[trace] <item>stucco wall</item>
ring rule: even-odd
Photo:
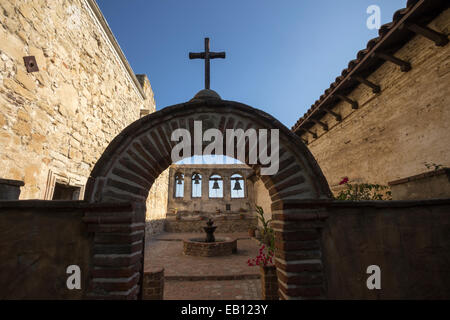
[[[421,36],[416,36],[394,55],[412,64],[412,70],[405,73],[400,71],[399,67],[389,62],[385,63],[367,79],[380,85],[382,90],[380,94],[373,94],[370,88],[360,85],[347,97],[359,103],[359,110],[352,110],[348,103],[340,102],[332,110],[342,115],[343,121],[338,123],[332,115],[327,114],[321,121],[327,123],[330,129],[326,133],[321,126],[315,125],[311,130],[317,132],[318,139],[313,139],[310,133],[302,134],[303,138],[309,141],[308,147],[318,162],[331,187],[335,191],[340,180],[346,176],[350,178],[350,182],[361,182],[386,184],[390,181],[421,173],[427,171],[424,162],[450,166],[450,145],[448,141],[450,134],[450,86],[450,63],[449,59],[450,45],[439,47],[429,40]],[[428,26],[433,29],[448,35],[450,26],[450,10],[446,10]]]
[[[48,202],[38,203],[34,201],[30,203],[24,202],[19,205],[16,201],[14,205],[7,201],[0,202],[0,299],[82,299],[88,287],[91,258],[91,249],[94,237],[88,234],[87,227],[83,222],[84,210],[73,201],[64,203],[56,202],[52,205]],[[79,265],[81,272],[81,290],[69,290],[66,285],[67,278],[71,275],[66,273],[66,268],[71,265]]]
[[[408,200],[431,199],[441,199],[450,198],[450,168],[444,168],[439,170],[427,172],[420,175],[398,180],[390,183],[390,187],[392,191],[392,200]]]
[[[101,26],[88,5],[88,0],[22,1],[5,0],[0,2],[0,109],[0,178],[21,180],[25,182],[20,199],[45,198],[49,193],[47,184],[50,171],[66,178],[66,183],[84,185],[93,166],[111,140],[126,126],[139,118],[141,108],[156,110],[150,83],[140,78],[147,99],[142,97]],[[36,56],[39,72],[27,73],[24,65],[23,56]]]
[[[337,299],[449,299],[450,292],[450,200],[439,201],[408,201],[370,202],[352,203],[343,201],[328,208],[328,216],[322,234],[322,254],[327,278],[328,298]],[[378,265],[381,270],[381,290],[368,290],[366,283],[369,276],[366,272],[369,265]]]

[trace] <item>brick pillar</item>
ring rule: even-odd
[[[110,204],[93,204],[86,210],[83,221],[88,224],[88,231],[94,234],[90,275],[90,285],[86,299],[138,299],[141,286],[144,254],[145,222],[145,203],[112,203]]]
[[[280,299],[322,299],[326,297],[326,282],[323,267],[320,236],[327,214],[323,204],[327,202],[318,201],[315,205],[300,203],[282,203],[280,202],[272,204],[272,209],[274,222],[272,223],[275,233],[275,237],[276,257],[275,261],[277,268],[279,291]]]
[[[164,292],[164,268],[158,268],[145,271],[144,275],[142,295],[142,300],[163,300]]]

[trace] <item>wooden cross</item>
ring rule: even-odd
[[[209,38],[205,38],[204,40],[205,46],[205,52],[198,53],[194,53],[190,52],[189,54],[189,58],[192,59],[205,59],[205,89],[210,89],[210,59],[221,58],[225,58],[225,52],[210,52],[209,49]]]

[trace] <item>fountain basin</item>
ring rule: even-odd
[[[224,238],[217,238],[215,242],[207,242],[202,238],[194,238],[183,240],[183,252],[185,255],[196,256],[210,257],[217,256],[224,256],[233,254],[237,252],[237,241],[238,240],[226,237]]]

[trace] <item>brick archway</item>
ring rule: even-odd
[[[296,254],[301,250],[295,246],[302,242],[311,243],[313,232],[319,226],[299,226],[284,219],[296,212],[296,217],[308,217],[311,221],[311,210],[305,210],[301,205],[302,200],[327,199],[331,194],[327,182],[314,158],[298,136],[293,133],[278,121],[266,113],[241,103],[209,98],[195,99],[188,102],[168,107],[139,119],[123,130],[109,145],[93,169],[86,188],[85,199],[90,202],[133,202],[133,213],[127,216],[116,213],[90,219],[90,223],[97,224],[92,227],[100,249],[93,251],[102,259],[94,259],[93,288],[91,293],[100,297],[135,297],[139,289],[140,275],[143,265],[143,234],[145,218],[145,202],[154,180],[172,163],[171,150],[176,143],[170,140],[172,131],[178,128],[188,129],[194,136],[194,121],[203,121],[203,131],[214,127],[225,133],[225,129],[279,129],[279,171],[271,176],[260,176],[269,192],[272,202],[273,215],[277,219],[274,224],[276,234],[277,258],[277,268],[279,273],[281,297],[286,299],[305,296],[301,291],[291,289],[303,288],[303,284],[294,284],[289,279],[296,276],[297,268],[292,269],[292,265],[297,265],[300,259]],[[307,259],[308,265],[313,264],[314,284],[313,296],[324,296],[323,282],[317,283],[317,272],[321,272],[321,259],[314,254],[314,259]],[[323,217],[315,212],[312,217],[319,222]],[[258,173],[261,166],[248,164]],[[306,251],[317,251],[315,244]],[[302,234],[309,235],[309,239],[303,239]],[[196,154],[193,147],[192,155]]]

